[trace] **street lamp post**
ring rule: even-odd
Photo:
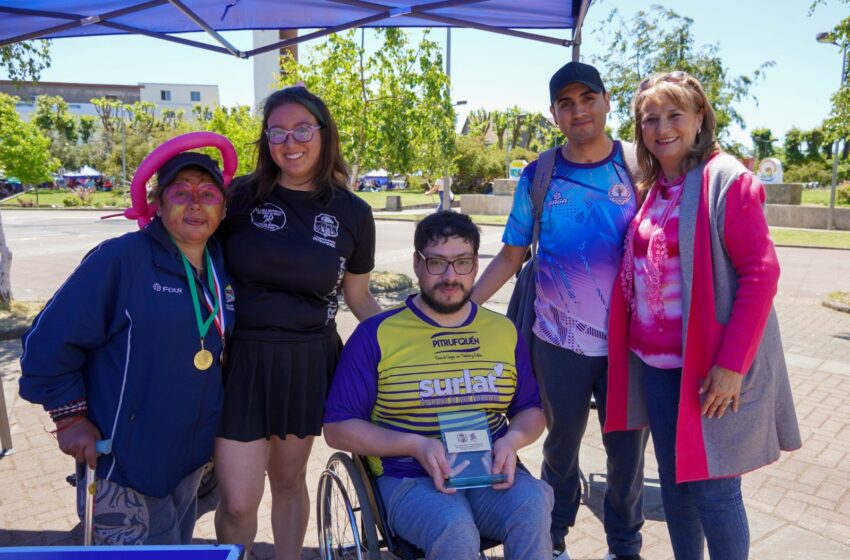
[[[447,163],[444,174],[443,187],[443,192],[439,194],[442,198],[441,208],[451,210],[451,181],[448,162]],[[446,27],[446,75],[448,80],[449,94],[449,99],[451,99],[451,27]],[[451,131],[454,135],[454,130]]]
[[[124,106],[122,101],[121,108],[121,129],[122,151],[122,188],[126,188],[127,186],[126,154],[125,123]]]
[[[829,208],[827,218],[827,230],[832,230],[834,226],[834,214],[837,183],[837,174],[840,149],[840,139],[837,137],[833,145],[834,157],[831,183]],[[847,58],[848,44],[841,45],[837,42],[834,34],[829,32],[817,33],[816,38],[818,42],[828,44],[833,44],[842,48],[842,65],[841,80],[839,88],[844,87],[847,76]]]

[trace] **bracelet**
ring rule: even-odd
[[[73,417],[69,422],[61,426],[58,426],[52,431],[50,433],[55,435],[74,426],[81,423],[85,420],[87,416],[81,415]]]
[[[56,422],[69,417],[81,415],[85,415],[87,411],[87,399],[80,399],[52,409],[48,411],[53,421]]]

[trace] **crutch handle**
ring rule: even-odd
[[[96,492],[95,469],[93,469],[86,464],[85,469],[86,480],[85,481],[85,503],[84,526],[84,546],[92,546],[93,513],[94,499]],[[96,451],[98,455],[103,454],[111,454],[112,444],[112,439],[100,440],[96,442]]]

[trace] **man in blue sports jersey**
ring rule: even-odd
[[[595,396],[600,426],[605,422],[607,376],[607,322],[610,297],[618,274],[626,228],[636,211],[636,193],[628,172],[623,151],[633,147],[609,139],[604,132],[611,101],[597,70],[588,64],[570,62],[555,72],[550,81],[550,109],[555,122],[568,141],[558,151],[542,209],[539,234],[534,333],[529,343],[535,372],[540,387],[549,431],[544,444],[542,478],[554,488],[555,502],[550,526],[555,559],[569,560],[564,538],[575,522],[581,494],[578,454],[589,416],[591,397]],[[608,457],[607,487],[604,500],[604,523],[609,551],[606,558],[640,559],[643,493],[643,454],[646,442],[645,430],[605,434],[601,437]],[[532,239],[534,222],[531,188],[538,161],[525,168],[517,186],[513,206],[503,234],[503,247],[474,286],[472,300],[482,304],[518,271]]]
[[[392,532],[426,552],[426,560],[477,560],[481,537],[502,542],[507,560],[547,560],[551,552],[548,535],[553,498],[550,486],[534,478],[517,460],[517,450],[535,441],[542,433],[545,421],[527,350],[514,325],[503,316],[480,307],[469,300],[478,265],[479,231],[466,215],[447,211],[430,214],[416,226],[414,268],[421,290],[402,305],[361,322],[348,341],[339,362],[325,409],[324,434],[329,446],[368,456],[367,465],[376,478]],[[457,490],[446,487],[453,467],[440,439],[439,414],[479,412],[485,417],[493,443],[491,473],[505,475],[506,481],[489,487]]]

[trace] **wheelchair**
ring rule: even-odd
[[[319,481],[317,497],[317,521],[319,550],[322,560],[381,560],[381,549],[386,548],[396,560],[417,560],[425,557],[424,553],[411,544],[392,534],[387,525],[386,512],[374,479],[359,456],[336,451],[329,459]],[[502,558],[502,543],[482,538],[480,556],[482,560]]]

